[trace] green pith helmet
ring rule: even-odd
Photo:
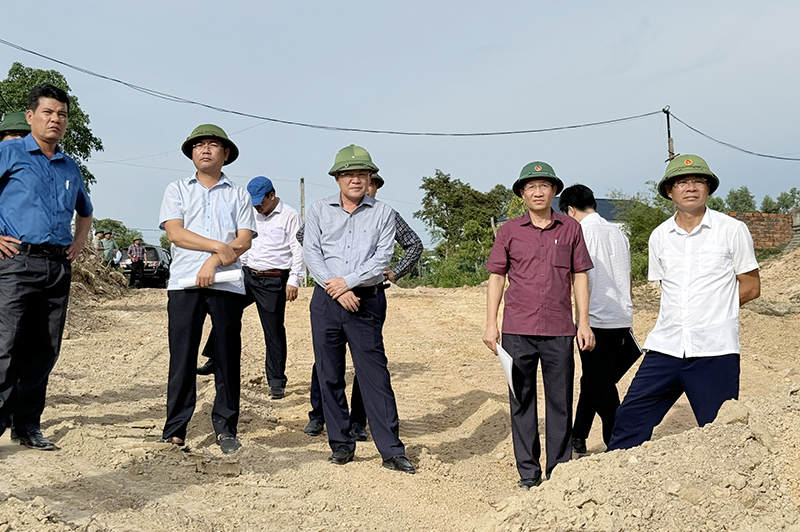
[[[332,168],[330,169],[329,174],[334,176],[339,172],[354,170],[360,170],[364,169],[369,170],[373,173],[377,173],[379,169],[373,162],[369,153],[362,146],[350,145],[341,149],[337,154]]]
[[[236,145],[229,139],[224,131],[218,126],[210,124],[204,124],[195,128],[182,145],[182,151],[188,158],[192,159],[192,154],[193,144],[199,140],[209,138],[215,138],[221,140],[226,148],[230,150],[229,156],[224,165],[230,164],[236,160],[239,155],[239,151]]]
[[[556,195],[560,193],[564,186],[563,182],[556,175],[552,167],[547,163],[539,161],[534,161],[524,166],[520,173],[519,177],[514,184],[512,188],[514,192],[517,196],[521,197],[521,190],[528,181],[536,178],[549,180],[556,188]]]
[[[26,135],[31,132],[31,126],[26,122],[26,117],[24,112],[7,113],[0,124],[0,136],[6,133],[20,133]]]
[[[671,184],[673,180],[679,177],[687,175],[699,175],[708,178],[709,195],[713,194],[719,186],[719,179],[710,169],[705,160],[696,155],[689,154],[677,156],[668,164],[665,173],[658,186],[658,190],[661,196],[670,200],[666,190],[666,185]]]
[[[384,179],[377,173],[373,173],[371,176],[371,181],[375,184],[377,189],[380,189],[385,183]]]

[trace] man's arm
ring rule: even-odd
[[[300,230],[300,215],[294,213],[287,222],[286,234],[288,235],[292,259],[291,268],[286,288],[287,301],[294,301],[298,295],[298,288],[300,284],[305,277],[305,272],[306,268],[303,259],[303,252],[301,243],[297,240],[295,236]]]
[[[760,295],[760,279],[759,270],[757,269],[738,275],[736,277],[739,283],[739,302],[740,306],[759,297]]]
[[[390,281],[394,282],[407,274],[419,260],[423,251],[423,246],[420,238],[410,227],[398,212],[395,211],[395,222],[396,226],[395,239],[398,244],[402,247],[404,251],[403,255],[395,267],[388,269],[384,272]]]
[[[75,229],[75,235],[72,243],[67,248],[67,258],[69,261],[73,261],[84,247],[87,236],[91,228],[92,215],[91,214],[85,217],[76,214]]]
[[[215,253],[205,261],[197,275],[196,284],[199,287],[207,287],[213,284],[217,267],[229,264],[222,264],[222,260],[219,254]],[[249,249],[251,245],[253,231],[246,229],[238,229],[236,238],[232,241],[230,245],[233,249],[237,258]]]
[[[221,265],[229,265],[235,262],[240,254],[247,250],[246,249],[238,250],[232,246],[239,240],[239,236],[230,244],[226,244],[222,242],[204,237],[185,228],[182,219],[173,219],[164,221],[163,225],[169,239],[172,242],[177,246],[192,250],[205,251],[218,254]],[[249,235],[252,236],[252,232],[248,231]]]
[[[505,286],[506,276],[494,273],[490,273],[487,290],[487,307],[486,328],[483,340],[484,344],[497,356],[497,350],[496,345],[500,340],[500,333],[497,325],[499,308]]]
[[[589,292],[588,273],[585,271],[573,273],[573,287],[577,310],[577,334],[576,339],[580,350],[587,351],[591,351],[595,345],[595,339],[589,323]]]
[[[303,259],[314,279],[318,284],[323,285],[325,281],[333,278],[333,275],[326,266],[324,261],[321,246],[320,214],[316,202],[310,207],[306,217],[306,224],[302,243],[303,247]]]

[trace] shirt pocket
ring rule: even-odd
[[[235,204],[228,202],[218,202],[216,205],[216,211],[217,223],[220,229],[224,232],[232,233],[236,231],[237,227],[236,220],[236,213]]]
[[[561,268],[571,268],[572,262],[572,249],[571,245],[567,244],[556,244],[555,247],[554,267]]]
[[[71,212],[75,209],[79,185],[75,180],[67,178],[69,179],[63,180],[57,179],[58,184],[56,185],[58,188],[58,197],[62,207]]]
[[[724,274],[728,271],[733,269],[732,257],[728,249],[724,247],[708,245],[697,251],[695,266],[699,274]]]

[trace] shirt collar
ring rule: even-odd
[[[280,200],[276,206],[269,214],[265,216],[260,213],[256,212],[257,219],[264,220],[270,218],[274,215],[280,214],[283,208],[284,204],[282,200]]]
[[[341,207],[341,192],[336,194],[325,198],[326,203],[337,206]],[[378,201],[366,194],[365,194],[358,206],[359,208],[363,205],[372,206]]]
[[[713,210],[706,206],[706,209],[703,217],[701,221],[692,231],[688,233],[677,225],[676,221],[677,213],[670,218],[669,223],[669,232],[675,232],[678,234],[693,234],[699,231],[703,227],[710,229],[712,228],[712,216],[711,211]]]
[[[587,215],[581,220],[580,225],[594,225],[601,224],[603,220],[599,213],[595,212]]]
[[[557,224],[563,224],[566,217],[566,215],[558,214],[551,207],[551,222],[545,227],[541,229],[544,230],[549,229],[553,227]],[[520,225],[523,226],[528,225],[533,226],[530,216],[530,212],[527,210],[520,219]]]
[[[212,189],[222,185],[225,185],[231,187],[234,185],[229,179],[223,171],[220,179],[217,184],[212,187]],[[190,183],[195,182],[199,183],[197,176],[197,172],[195,172],[189,178],[188,182]]]
[[[28,152],[32,152],[39,151],[44,153],[41,148],[30,133],[22,139],[25,147]],[[63,155],[58,144],[54,155],[51,159],[63,159]]]

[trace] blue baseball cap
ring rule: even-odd
[[[260,205],[265,197],[272,191],[275,189],[270,179],[263,176],[259,176],[254,178],[248,183],[247,188],[248,191],[251,196],[253,206]]]

